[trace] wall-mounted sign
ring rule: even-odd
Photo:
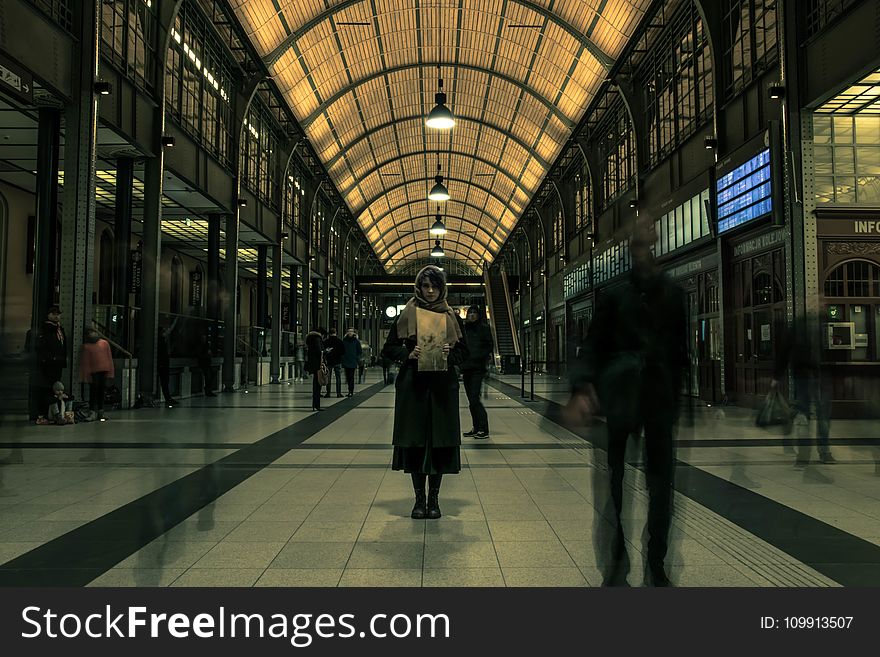
[[[773,210],[772,190],[771,153],[769,146],[736,168],[720,177],[716,182],[716,200],[719,234],[771,214]]]
[[[193,307],[201,307],[203,294],[202,291],[203,276],[201,270],[197,270],[190,272],[190,296],[189,305]]]
[[[880,220],[864,220],[848,218],[818,219],[817,226],[819,235],[824,236],[841,236],[845,237],[856,236],[880,236]]]
[[[142,252],[138,249],[130,250],[130,267],[131,271],[130,284],[130,293],[137,294],[140,292],[142,283]]]
[[[11,94],[27,103],[33,103],[33,77],[27,70],[19,66],[4,56],[0,56],[0,90]]]
[[[784,232],[781,230],[774,230],[736,245],[733,248],[733,257],[737,258],[755,253],[782,243],[784,238]]]

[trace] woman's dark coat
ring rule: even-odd
[[[313,331],[308,334],[305,341],[306,353],[305,370],[310,373],[315,373],[320,369],[324,348],[324,344],[320,334]]]
[[[429,436],[432,447],[452,447],[461,445],[461,436],[459,410],[459,385],[457,369],[468,357],[468,350],[463,338],[453,345],[447,358],[448,368],[445,372],[418,372],[417,359],[408,359],[409,354],[416,346],[415,340],[399,338],[397,334],[397,321],[394,322],[381,353],[384,358],[402,363],[395,381],[396,392],[393,437],[393,445],[400,447],[424,447]],[[462,320],[458,320],[463,332]]]

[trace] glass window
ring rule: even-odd
[[[692,0],[682,3],[672,18],[668,21],[663,33],[644,56],[637,73],[646,97],[645,112],[647,141],[650,161],[653,165],[667,155],[678,145],[711,117],[713,98],[713,74],[708,36],[704,31],[702,21]]]
[[[747,84],[758,78],[778,57],[777,40],[777,0],[725,0],[723,10],[724,61],[727,68],[725,72],[725,90],[728,97],[734,96],[743,90]]]
[[[874,115],[857,115],[855,118],[855,128],[856,142],[860,144],[880,144],[880,116]]]
[[[226,54],[225,46],[219,42],[215,32],[194,3],[185,2],[179,10],[172,30],[170,47],[166,62],[166,108],[170,116],[226,167],[231,168],[232,136],[232,117],[229,94],[234,85],[232,72],[234,64]]]
[[[599,135],[599,152],[605,163],[605,169],[603,177],[603,209],[630,187],[634,179],[636,167],[634,137],[628,114],[620,98],[605,111],[595,132]]]

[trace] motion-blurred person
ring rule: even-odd
[[[89,407],[92,417],[102,421],[106,419],[104,415],[104,400],[108,379],[112,380],[115,376],[115,370],[109,342],[105,339],[94,329],[86,329],[80,355],[80,381],[89,384]]]
[[[67,340],[65,332],[60,322],[61,318],[61,311],[58,305],[54,305],[49,308],[46,321],[40,326],[33,344],[37,368],[33,375],[40,379],[38,386],[34,386],[35,393],[39,388],[39,400],[33,400],[31,415],[36,411],[38,415],[42,415],[53,398],[52,388],[55,382],[61,380],[63,371],[67,364]]]
[[[390,330],[382,354],[388,358],[402,363],[396,382],[392,468],[411,474],[415,496],[415,503],[411,513],[413,519],[440,519],[439,492],[443,474],[457,474],[461,469],[460,450],[461,439],[458,402],[459,384],[455,367],[467,359],[468,353],[461,321],[447,302],[446,276],[441,269],[429,265],[421,270],[415,280],[414,296],[410,299]],[[445,315],[446,341],[441,347],[448,361],[446,371],[419,371],[418,362],[421,351],[417,338],[417,313],[419,309]],[[425,492],[426,478],[430,486],[427,498]]]
[[[329,330],[329,335],[324,342],[324,352],[325,362],[330,370],[331,375],[327,382],[326,395],[327,399],[331,397],[331,387],[334,374],[336,383],[336,395],[341,398],[343,396],[341,392],[341,377],[342,363],[345,347],[342,340],[338,337],[336,328],[332,326]]]
[[[357,333],[355,331],[355,336],[358,340],[361,346],[361,353],[357,360],[358,379],[358,383],[361,384],[365,382],[365,370],[367,363],[367,354],[370,348],[366,343],[361,342]]]
[[[649,494],[647,562],[645,572],[646,585],[670,586],[665,567],[672,508],[672,488],[674,468],[673,433],[679,412],[679,398],[688,369],[687,318],[683,291],[655,267],[652,249],[656,239],[653,222],[639,221],[634,228],[629,245],[632,263],[631,275],[623,287],[602,296],[572,373],[573,394],[564,414],[571,423],[583,422],[601,409],[606,417],[608,438],[607,456],[610,479],[610,507],[606,506],[611,524],[597,516],[596,550],[606,585],[625,585],[629,566],[621,520],[626,445],[629,436],[644,431],[646,459],[645,474]]]
[[[304,366],[305,358],[304,347],[300,339],[299,333],[294,336],[295,343],[295,347],[294,351],[295,355],[294,360],[294,379],[298,382],[304,380]]]
[[[382,370],[382,376],[383,386],[390,384],[389,378],[389,374],[392,361],[388,358],[381,354],[380,355],[378,361],[380,366]]]
[[[306,337],[305,344],[306,352],[305,371],[311,374],[312,378],[312,411],[321,411],[320,403],[321,397],[321,386],[318,378],[318,374],[324,361],[324,347],[323,336],[325,333],[323,329],[319,328],[311,331]]]
[[[470,357],[461,365],[462,377],[469,404],[469,408],[472,419],[472,427],[470,431],[463,433],[464,437],[473,437],[479,439],[489,438],[488,414],[481,400],[481,394],[483,382],[486,375],[488,361],[494,350],[494,343],[490,327],[485,320],[480,306],[473,305],[468,308],[465,326],[465,336]]]
[[[817,434],[816,441],[819,460],[824,464],[835,464],[836,460],[831,453],[829,438],[832,387],[830,377],[822,368],[819,338],[819,319],[811,316],[800,316],[788,329],[777,347],[777,355],[771,387],[777,388],[789,367],[793,378],[794,388],[793,410],[797,413],[793,422],[797,447],[795,467],[803,469],[810,461],[810,418],[814,408],[817,422]]]
[[[344,348],[344,353],[342,359],[342,366],[345,370],[349,397],[353,396],[354,392],[355,384],[354,378],[355,370],[359,367],[359,363],[362,357],[362,347],[357,337],[353,328],[349,328],[343,340]]]
[[[197,357],[197,362],[203,376],[203,392],[206,397],[215,397],[214,389],[215,385],[214,380],[213,357],[210,341],[207,335],[203,333],[200,337],[198,346]]]
[[[164,326],[159,327],[157,342],[157,367],[160,386],[166,405],[170,406],[174,406],[179,403],[173,398],[170,392],[169,380],[170,378],[170,359],[168,339],[168,329]]]

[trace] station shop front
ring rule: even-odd
[[[880,209],[822,209],[817,211],[817,222],[820,310],[820,322],[823,345],[823,374],[831,383],[833,417],[880,417]]]

